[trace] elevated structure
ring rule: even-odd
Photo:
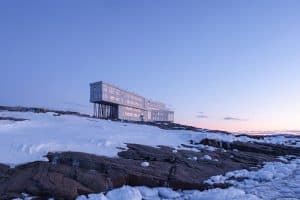
[[[100,118],[105,118],[126,120],[137,121],[174,121],[174,112],[167,109],[165,104],[147,99],[141,96],[136,94],[119,88],[110,84],[99,81],[100,82],[90,83],[90,102],[94,104],[94,116]]]

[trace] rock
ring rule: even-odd
[[[0,116],[0,120],[4,120],[15,121],[24,121],[28,119],[20,118],[10,117],[6,117]]]
[[[92,191],[79,183],[72,179],[72,177],[68,177],[68,173],[72,173],[73,169],[71,168],[73,167],[60,165],[54,166],[50,163],[46,162],[35,162],[19,166],[14,169],[10,169],[7,174],[12,174],[6,181],[0,183],[0,199],[8,199],[15,198],[16,194],[20,194],[24,192],[37,196],[47,197],[54,196],[60,198],[73,199],[80,194],[84,194],[91,193]]]
[[[43,198],[55,197],[55,199],[73,199],[78,196],[87,194],[104,192],[127,185],[134,186],[163,187],[167,186],[176,189],[195,189],[202,190],[214,188],[225,188],[231,186],[227,184],[220,184],[210,185],[203,182],[212,176],[223,175],[229,171],[244,169],[253,170],[254,167],[262,166],[264,162],[277,160],[277,156],[281,156],[291,154],[298,156],[300,155],[299,148],[288,147],[278,145],[234,142],[229,143],[212,140],[202,140],[200,144],[210,145],[219,148],[224,148],[227,150],[218,149],[215,151],[210,151],[203,149],[199,152],[177,149],[175,154],[173,148],[164,146],[154,147],[136,144],[127,144],[128,149],[118,153],[119,158],[113,158],[78,152],[51,152],[47,154],[48,162],[44,161],[33,162],[11,168],[6,165],[0,165],[0,199],[6,200],[21,197],[23,191],[31,195]],[[196,141],[191,148],[197,146]],[[137,198],[139,198],[138,191],[132,191],[137,193]]]
[[[5,173],[10,169],[10,166],[3,164],[0,163],[0,174]]]
[[[200,144],[207,145],[219,148],[223,148],[227,150],[240,151],[245,152],[249,152],[262,154],[274,156],[287,155],[299,155],[300,153],[300,148],[274,144],[265,143],[251,142],[246,142],[248,143],[237,141],[231,143],[222,141],[221,141],[210,139],[203,139],[200,143]]]

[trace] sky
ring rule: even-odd
[[[64,105],[71,105],[83,108],[92,114],[92,106],[89,102],[89,83],[102,80],[152,99],[164,102],[175,111],[175,121],[204,128],[235,131],[290,130],[300,130],[300,1],[296,0],[191,0],[187,1],[169,0],[139,0],[85,1],[69,0],[35,1],[1,0],[0,5],[0,105],[21,105],[54,107]]]

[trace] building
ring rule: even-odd
[[[167,121],[174,122],[174,112],[167,109],[166,105],[162,103],[150,100],[143,97],[134,93],[124,90],[102,81],[97,82],[90,84],[90,102],[94,104],[94,116],[100,118],[105,118],[126,120],[135,121]]]

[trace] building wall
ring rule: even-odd
[[[149,99],[146,99],[145,102],[145,106],[147,110],[162,110],[166,109],[166,108],[165,104],[164,104],[160,102],[153,101]]]
[[[172,112],[169,112],[167,121],[174,122],[174,112],[170,111]]]
[[[160,110],[152,110],[151,113],[151,121],[174,121],[174,112],[170,111]]]
[[[119,113],[119,119],[125,120],[142,121],[148,121],[146,113],[147,111],[140,109],[119,105],[118,109]]]
[[[166,108],[165,104],[147,99],[134,93],[130,92],[100,81],[101,82],[91,83],[90,86],[90,102],[97,103],[108,103],[118,106],[118,119],[141,121],[141,120],[148,121],[174,121],[174,113],[170,111]]]
[[[102,100],[102,84],[99,82],[95,82],[97,83],[91,83],[90,86],[90,102],[98,102]]]
[[[91,102],[98,102],[100,97],[100,101],[112,102],[112,103],[143,109],[145,109],[145,98],[142,97],[133,93],[122,90],[118,88],[102,82],[98,82],[95,84],[91,84],[91,93],[93,93],[93,95],[91,95]]]

